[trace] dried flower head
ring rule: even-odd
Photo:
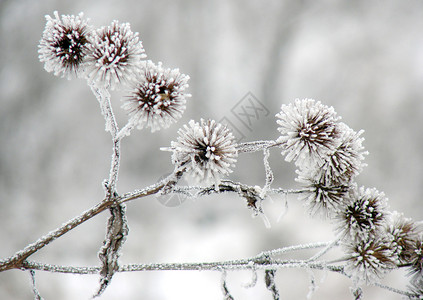
[[[364,150],[362,143],[365,139],[359,136],[365,131],[356,132],[343,123],[339,123],[338,128],[339,136],[338,143],[333,151],[327,155],[323,165],[318,169],[321,173],[319,176],[323,177],[327,180],[334,180],[338,182],[342,182],[347,183],[361,172],[365,164],[363,163],[364,157],[368,152]]]
[[[333,108],[323,105],[320,101],[316,101],[312,99],[296,99],[294,104],[282,105],[280,113],[276,115],[281,135],[278,140],[282,145],[282,153],[285,157],[286,161],[290,161],[294,160],[297,166],[310,165],[321,165],[325,159],[328,153],[333,152],[337,143],[338,134],[337,127],[337,123],[340,118],[336,116],[336,113]]]
[[[144,65],[143,71],[132,82],[129,96],[124,99],[124,103],[122,107],[126,110],[130,116],[129,122],[141,129],[145,127],[150,127],[152,131],[158,130],[161,128],[167,128],[174,122],[180,119],[185,109],[186,98],[192,96],[185,92],[188,85],[189,76],[180,73],[178,69],[164,69],[160,61],[156,66],[152,61],[147,61]]]
[[[305,203],[308,208],[311,215],[319,213],[323,216],[327,216],[338,211],[339,208],[347,195],[351,187],[349,185],[339,182],[333,181],[324,177],[314,176],[313,173],[308,170],[303,168],[303,169],[297,171],[298,175],[296,181],[300,182],[303,186],[304,192],[299,195],[300,199],[305,200]]]
[[[140,69],[142,59],[146,57],[142,42],[138,39],[138,34],[131,31],[129,23],[120,23],[116,20],[109,26],[100,28],[94,35],[93,41],[90,47],[90,53],[88,57],[87,75],[90,81],[97,84],[105,84],[113,89],[120,83],[124,83],[133,77]]]
[[[218,184],[222,176],[226,175],[232,172],[231,168],[234,167],[235,162],[238,155],[236,147],[235,138],[229,129],[225,126],[212,120],[206,120],[201,119],[200,124],[192,120],[186,125],[178,131],[179,136],[178,141],[171,143],[173,153],[172,158],[173,163],[185,167],[187,172],[193,175],[198,182],[208,184]]]
[[[369,284],[376,282],[387,272],[396,268],[398,263],[393,250],[389,246],[389,242],[383,239],[375,239],[371,238],[367,240],[354,241],[346,245],[346,253],[348,257],[347,262],[345,267],[345,271],[348,275],[352,276],[353,280],[359,283],[363,282]]]
[[[416,282],[420,282],[420,284],[423,284],[423,236],[419,234],[419,236],[414,242],[411,246],[408,261],[409,266],[410,264],[409,271],[409,275],[412,275],[413,277],[412,281],[416,283]]]
[[[391,243],[391,247],[397,255],[401,263],[405,264],[409,263],[413,255],[414,249],[418,239],[418,232],[417,225],[410,219],[406,218],[401,214],[397,212],[393,212],[390,216],[389,222],[386,228],[387,237]]]
[[[54,11],[54,19],[48,15],[46,17],[47,22],[39,46],[39,60],[44,63],[45,70],[49,72],[54,72],[54,75],[68,78],[69,80],[73,76],[78,76],[85,60],[90,42],[91,29],[88,25],[88,20],[84,19],[82,12],[78,16],[70,15],[62,15],[60,19],[58,12]]]
[[[359,190],[350,190],[348,197],[340,209],[336,217],[339,227],[338,231],[343,232],[347,236],[353,239],[367,239],[368,237],[377,235],[386,223],[387,211],[386,213],[387,200],[383,192],[380,192],[373,188],[364,189],[362,186]]]

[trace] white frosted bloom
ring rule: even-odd
[[[48,15],[46,17],[47,22],[39,46],[39,60],[44,63],[45,70],[49,72],[54,72],[54,75],[68,78],[69,80],[73,76],[77,76],[81,73],[81,69],[84,64],[90,42],[91,29],[88,25],[88,20],[83,18],[83,12],[76,16],[72,15],[62,15],[60,19],[58,12],[54,11],[54,19]]]
[[[337,143],[338,134],[337,129],[337,123],[340,118],[336,116],[336,113],[333,108],[323,105],[320,101],[316,101],[312,99],[296,99],[294,104],[282,105],[280,113],[276,115],[277,119],[278,129],[281,134],[278,140],[283,150],[282,153],[285,157],[286,161],[295,161],[296,165],[301,166],[312,164],[313,165],[321,165],[329,153],[333,152]]]
[[[410,250],[410,254],[409,258],[407,262],[409,265],[408,272],[409,270],[409,275],[412,275],[411,282],[415,287],[420,287],[420,290],[423,291],[423,235],[421,231],[419,235],[415,240]]]
[[[327,181],[331,180],[334,181],[347,183],[361,172],[363,168],[366,164],[363,161],[368,152],[364,150],[362,143],[365,139],[359,136],[365,131],[356,132],[343,123],[339,123],[337,126],[339,132],[338,137],[337,144],[332,152],[329,152],[322,166],[318,168],[317,177],[323,177]]]
[[[234,167],[235,162],[238,155],[236,147],[235,138],[227,127],[212,120],[206,120],[201,119],[199,124],[192,120],[186,125],[178,131],[179,136],[177,142],[171,143],[173,153],[172,160],[174,164],[185,167],[187,172],[191,174],[198,182],[206,184],[219,184],[222,177],[232,172],[231,168]]]
[[[366,239],[370,236],[376,236],[381,233],[387,222],[387,199],[382,191],[380,192],[374,188],[366,188],[362,187],[358,190],[350,190],[349,196],[345,200],[336,217],[338,224],[338,231],[344,233],[344,236],[353,239]]]
[[[346,245],[346,253],[348,257],[345,269],[346,274],[351,276],[354,281],[361,283],[371,284],[378,281],[388,272],[396,268],[398,263],[397,257],[394,252],[389,246],[389,242],[388,242],[382,238],[378,239],[371,238],[367,240],[354,241]]]
[[[419,232],[417,224],[410,219],[405,217],[401,214],[395,211],[390,216],[386,229],[387,238],[388,238],[391,244],[391,248],[395,251],[401,263],[406,264],[410,262],[412,256],[413,249],[418,239],[418,234]]]
[[[97,84],[109,86],[113,89],[120,83],[124,83],[131,79],[141,68],[141,61],[146,57],[142,42],[138,39],[138,34],[131,31],[129,23],[120,23],[114,20],[110,26],[100,28],[94,35],[93,41],[90,47],[90,52],[88,57],[87,72],[87,76],[90,82]]]
[[[299,198],[305,202],[305,205],[308,209],[311,215],[319,214],[325,217],[337,212],[348,195],[350,189],[353,188],[353,185],[335,181],[323,177],[315,176],[316,170],[313,171],[303,168],[301,170],[297,170],[298,177],[296,179],[303,187],[304,192],[299,194]]]
[[[151,60],[144,63],[143,70],[130,84],[129,96],[126,97],[122,106],[128,113],[130,117],[129,122],[140,129],[148,126],[153,131],[168,127],[173,123],[180,119],[185,109],[186,98],[192,96],[184,91],[188,88],[189,76],[180,73],[178,69],[165,69],[160,62],[156,66]]]

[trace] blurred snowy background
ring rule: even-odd
[[[100,201],[103,196],[101,182],[108,174],[111,151],[111,142],[95,99],[83,80],[65,80],[46,73],[38,59],[37,46],[45,25],[45,15],[57,10],[62,14],[77,14],[82,10],[95,26],[108,25],[113,19],[130,22],[132,30],[140,33],[148,58],[191,75],[190,90],[193,96],[187,103],[187,111],[175,127],[152,134],[147,130],[134,132],[123,141],[119,191],[125,192],[151,184],[172,170],[169,153],[157,150],[175,140],[177,129],[189,120],[198,118],[229,119],[244,136],[244,141],[276,138],[278,134],[274,116],[282,105],[298,98],[313,98],[333,107],[354,130],[365,129],[365,145],[370,154],[367,158],[368,166],[358,179],[361,184],[384,191],[390,200],[391,209],[405,212],[406,216],[419,220],[423,218],[422,194],[423,190],[423,2],[415,0],[347,1],[248,1],[234,0],[203,1],[187,0],[183,1],[101,0],[94,1],[22,0],[0,0],[0,257],[4,258]],[[252,218],[242,199],[229,195],[189,200],[177,207],[165,207],[154,196],[127,203],[130,232],[120,263],[207,261],[240,258],[255,255],[261,251],[294,244],[330,240],[333,236],[330,224],[319,219],[310,219],[294,196],[289,198],[289,211],[278,223],[285,199],[276,197],[264,206],[273,228],[266,229],[261,218]],[[101,299],[221,299],[220,276],[217,272],[173,272],[118,273]],[[50,245],[30,258],[40,262],[79,266],[98,265],[97,252],[103,240],[108,213],[103,213]],[[98,287],[98,277],[93,275],[77,276],[37,272],[38,288],[45,299],[88,299]],[[14,270],[0,273],[0,299],[32,299],[28,272]],[[277,272],[277,284],[285,299],[306,299],[309,283],[307,271],[286,270]],[[337,275],[317,273],[319,288],[312,299],[351,299],[348,280]],[[233,178],[249,184],[264,184],[264,172],[261,153],[240,156]],[[228,272],[228,285],[235,299],[271,299],[261,279],[255,288],[246,289],[241,286],[252,279],[249,272]],[[230,111],[249,91],[271,112],[267,116],[261,114],[248,130]],[[276,179],[274,186],[296,188],[294,169],[275,148],[270,155]],[[365,299],[400,299],[400,297],[376,288],[365,288]],[[121,94],[115,92],[113,102],[121,126],[126,118],[119,106]],[[398,288],[407,285],[400,272],[389,276],[388,281]]]

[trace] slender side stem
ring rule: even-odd
[[[113,151],[110,170],[108,183],[108,187],[110,192],[116,192],[116,187],[117,183],[120,164],[120,139],[113,139]]]
[[[342,234],[338,234],[338,235],[334,240],[334,241],[328,244],[327,247],[326,247],[309,259],[306,261],[309,262],[315,261],[324,255],[333,248],[338,245],[342,238]]]
[[[305,250],[326,247],[332,243],[333,242],[318,242],[314,243],[311,243],[286,247],[276,249],[268,251],[265,251],[259,254],[256,258],[262,258],[266,257],[279,255],[300,250]]]
[[[152,271],[198,271],[247,270],[253,269],[257,270],[291,268],[308,268],[322,270],[327,270],[344,274],[342,266],[327,265],[327,264],[318,262],[308,263],[302,260],[285,260],[270,262],[256,262],[246,259],[242,262],[234,263],[234,261],[201,262],[191,263],[160,263],[138,264],[133,264],[121,265],[117,271],[118,272],[129,272]],[[53,265],[27,261],[22,266],[23,269],[29,269],[58,273],[79,274],[98,274],[102,267],[77,267]]]
[[[269,163],[269,159],[270,153],[269,148],[265,148],[264,150],[263,148],[263,159],[265,170],[265,184],[260,194],[260,197],[263,198],[266,196],[268,190],[269,190],[272,183],[274,179],[274,175]]]
[[[36,286],[35,272],[34,270],[30,270],[29,273],[30,273],[32,288],[35,300],[43,300],[43,299],[40,294]]]
[[[198,263],[163,263],[141,264],[132,264],[121,266],[118,271],[120,272],[141,271],[166,270],[214,270],[219,268],[224,269],[229,269],[230,266],[243,269],[255,268],[259,265],[264,265],[267,267],[272,263],[269,259],[269,257],[295,251],[321,248],[329,245],[333,242],[319,242],[317,243],[313,243],[291,246],[262,252],[255,256],[243,259],[231,260],[218,262]],[[99,267],[76,267],[45,264],[30,261],[26,261],[22,264],[22,268],[53,272],[62,273],[91,274],[96,274],[102,269]],[[290,263],[291,264],[297,264],[307,262],[302,260],[283,260],[279,261],[272,261],[277,265]]]
[[[81,267],[65,266],[48,264],[44,264],[32,261],[25,261],[22,266],[23,269],[36,270],[50,272],[54,273],[73,274],[87,275],[88,274],[97,274],[101,271],[101,267]]]
[[[257,141],[242,143],[237,145],[237,148],[238,152],[243,153],[248,153],[260,151],[273,147],[280,147],[282,144],[276,141],[270,140],[268,141]]]
[[[328,242],[324,242],[312,244],[299,245],[263,252],[256,256],[246,259],[211,262],[185,263],[161,263],[139,264],[129,264],[120,266],[117,272],[163,271],[223,271],[228,270],[232,271],[237,270],[261,270],[289,268],[327,270],[333,272],[349,277],[344,271],[343,266],[332,265],[333,262],[316,261],[312,262],[308,260],[271,260],[258,258],[262,258],[270,253],[273,255],[277,253],[279,254],[297,250],[324,247],[333,243]],[[22,269],[44,271],[57,273],[76,274],[98,274],[102,267],[79,267],[65,266],[46,264],[30,261],[24,261],[21,266]],[[373,285],[394,293],[410,297],[415,295],[411,292],[405,291],[391,287],[378,283],[374,283]]]
[[[100,105],[101,111],[104,117],[106,124],[105,131],[109,131],[112,137],[113,145],[113,150],[110,170],[109,177],[107,184],[109,194],[114,194],[116,191],[116,186],[118,178],[119,169],[120,161],[120,143],[122,136],[119,136],[119,128],[112,108],[111,101],[111,96],[109,92],[106,88],[102,87],[98,87],[94,85],[90,85],[91,89],[93,93],[97,99]]]
[[[391,287],[378,283],[374,283],[373,285],[378,287],[389,291],[395,293],[409,297],[410,297],[411,300],[413,296],[414,298],[416,295],[411,292],[405,291]]]

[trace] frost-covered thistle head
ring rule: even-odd
[[[54,11],[54,19],[48,15],[46,17],[47,22],[39,46],[39,60],[44,63],[45,70],[49,72],[54,72],[54,75],[68,78],[69,79],[73,76],[78,76],[85,61],[87,53],[87,48],[90,43],[91,30],[88,24],[88,20],[84,19],[82,12],[78,16],[70,15],[62,15],[60,19],[58,11]]]
[[[333,108],[323,105],[320,101],[316,101],[312,99],[296,99],[294,104],[282,105],[280,113],[276,115],[281,135],[278,140],[283,150],[282,153],[285,157],[286,161],[295,161],[296,165],[300,166],[312,164],[315,165],[321,165],[329,152],[333,152],[337,143],[338,134],[337,125],[339,118]]]
[[[90,52],[88,57],[87,74],[90,81],[94,83],[109,86],[113,89],[120,83],[128,81],[132,77],[140,70],[142,59],[146,57],[142,42],[138,39],[138,34],[131,31],[129,23],[120,23],[114,20],[110,26],[100,28],[95,32],[92,44],[90,46]]]
[[[169,127],[171,123],[175,122],[180,119],[185,109],[186,98],[192,96],[185,92],[188,85],[189,76],[180,73],[178,69],[164,69],[160,61],[156,66],[152,61],[147,61],[144,65],[143,70],[130,84],[129,96],[124,99],[124,103],[122,107],[127,111],[130,117],[129,122],[141,129],[145,127],[150,127],[152,131]]]
[[[352,276],[353,280],[360,283],[364,282],[370,284],[377,281],[387,272],[396,268],[398,263],[393,250],[389,246],[389,242],[383,239],[377,239],[372,238],[364,240],[354,241],[346,245],[347,262],[345,268],[346,274]]]
[[[326,216],[337,211],[343,202],[351,187],[341,182],[337,182],[323,176],[319,176],[319,174],[314,174],[309,170],[304,168],[297,171],[298,176],[296,180],[302,184],[304,188],[304,192],[299,195],[299,198],[305,201],[305,203],[308,208],[311,215],[319,213],[323,216]]]
[[[389,222],[386,228],[387,237],[391,243],[391,248],[394,250],[398,257],[400,262],[405,264],[409,263],[413,254],[415,244],[416,245],[418,238],[418,230],[416,224],[410,219],[406,218],[401,214],[397,212],[393,212],[390,216]]]
[[[409,275],[412,275],[413,277],[412,281],[416,282],[420,282],[420,284],[423,284],[423,236],[420,234],[419,236],[414,242],[411,247],[409,255],[410,255],[409,258],[408,262],[410,266],[409,269]]]
[[[356,132],[343,123],[339,123],[338,127],[339,136],[338,141],[333,151],[328,153],[322,166],[317,169],[321,174],[320,176],[324,177],[327,181],[331,180],[332,181],[347,183],[361,172],[365,164],[363,163],[364,157],[368,152],[364,150],[362,143],[365,139],[359,136],[365,131]]]
[[[351,190],[348,197],[341,207],[336,217],[338,224],[338,231],[343,232],[345,236],[348,236],[353,239],[366,239],[370,236],[375,235],[380,232],[380,231],[386,223],[387,211],[386,213],[387,200],[383,192],[379,192],[374,188],[366,188],[362,187],[358,190]]]
[[[238,154],[237,152],[235,138],[229,129],[225,126],[212,120],[205,120],[201,119],[199,124],[192,120],[186,125],[178,131],[179,136],[177,141],[171,143],[173,153],[172,160],[174,164],[185,167],[187,172],[194,176],[198,182],[208,184],[218,184],[223,176],[232,172],[231,168],[234,167]]]

